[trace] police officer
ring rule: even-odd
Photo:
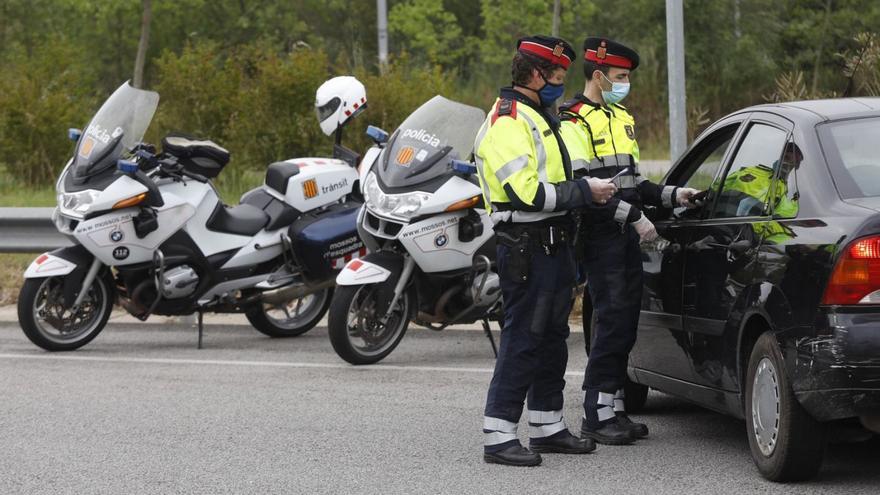
[[[786,218],[791,218],[797,215],[798,209],[797,200],[788,198],[787,177],[794,170],[798,168],[803,159],[803,155],[799,147],[793,143],[788,143],[786,147],[781,161],[775,161],[772,167],[760,164],[742,168],[729,174],[724,181],[723,191],[738,191],[747,196],[739,202],[736,213],[738,217],[761,212],[772,187],[774,175],[779,169],[779,176],[773,189],[774,214]]]
[[[615,211],[611,220],[582,223],[581,234],[584,238],[584,259],[590,295],[597,320],[584,383],[584,416],[581,437],[591,438],[600,443],[616,445],[629,443],[648,434],[647,425],[632,422],[625,413],[623,392],[629,354],[635,342],[641,301],[642,281],[642,263],[639,241],[651,241],[657,237],[655,227],[640,210],[643,204],[671,207],[678,205],[693,206],[688,199],[699,191],[689,188],[661,187],[645,179],[638,172],[639,148],[636,140],[634,119],[620,103],[630,91],[629,74],[639,65],[639,55],[633,50],[608,38],[590,37],[584,41],[584,70],[586,81],[584,92],[561,105],[562,133],[576,172],[600,178],[614,178],[620,191],[607,206]],[[592,212],[586,211],[584,217],[589,219]]]
[[[484,458],[485,462],[532,467],[541,463],[540,452],[580,454],[592,451],[595,447],[593,440],[580,440],[569,432],[562,417],[564,378],[567,360],[568,315],[570,310],[575,268],[571,244],[574,226],[569,210],[586,206],[592,201],[606,201],[617,189],[606,180],[572,180],[569,158],[558,132],[559,123],[550,108],[562,94],[564,75],[576,53],[568,43],[558,38],[535,36],[519,40],[512,65],[513,85],[502,89],[475,141],[475,156],[485,203],[495,226],[497,245],[497,263],[503,295],[505,317],[495,369],[487,396],[484,420]],[[530,450],[523,447],[517,438],[517,426],[528,394]]]

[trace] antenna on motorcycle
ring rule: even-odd
[[[365,131],[366,135],[372,139],[378,146],[388,141],[389,135],[387,132],[380,128],[370,125],[369,125]]]

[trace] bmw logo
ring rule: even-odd
[[[112,254],[114,258],[118,260],[122,260],[126,259],[129,255],[129,249],[126,247],[118,247],[113,250]]]
[[[112,242],[120,242],[124,237],[123,233],[119,230],[115,230],[110,233],[109,237]]]
[[[448,237],[444,234],[439,234],[439,235],[435,237],[434,242],[437,247],[442,247],[446,245],[448,241]]]

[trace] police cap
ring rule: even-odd
[[[538,36],[525,37],[518,40],[517,45],[517,50],[522,53],[534,56],[560,66],[567,70],[575,56],[575,52],[571,45],[561,38],[537,35]]]
[[[622,44],[603,37],[587,37],[584,42],[584,59],[599,65],[603,65],[633,70],[637,68],[639,64],[639,56],[636,51]]]

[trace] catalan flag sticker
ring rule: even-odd
[[[406,146],[402,148],[398,153],[396,157],[397,163],[402,166],[409,166],[415,154],[415,150],[411,147]]]
[[[303,191],[305,199],[310,199],[316,197],[318,194],[318,190],[317,185],[315,179],[310,179],[303,182]]]

